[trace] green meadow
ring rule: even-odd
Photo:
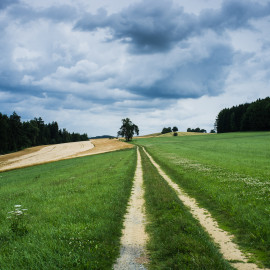
[[[144,152],[141,150],[144,178],[147,221],[147,230],[150,239],[147,246],[148,251],[150,258],[149,269],[203,269],[212,270],[221,269],[225,270],[234,269],[223,258],[218,249],[214,244],[208,235],[200,225],[198,221],[194,218],[187,207],[185,207],[176,194],[168,185],[160,175]]]
[[[251,252],[253,255],[251,261],[255,261],[262,266],[270,267],[270,146],[270,132],[251,132],[247,133],[233,133],[198,136],[172,137],[159,137],[133,140],[135,144],[143,145],[156,161],[175,182],[191,196],[197,199],[200,205],[208,209],[218,221],[221,227],[233,233],[236,237],[236,241],[245,252]]]
[[[111,269],[119,254],[121,232],[131,190],[136,164],[136,148],[61,161],[0,173],[0,269],[107,269]],[[145,147],[162,169],[186,192],[197,200],[201,206],[209,210],[218,221],[220,226],[234,234],[236,241],[244,252],[252,253],[251,261],[255,262],[261,266],[270,267],[270,132],[250,132],[207,135],[201,136],[169,136],[134,139],[133,143]],[[229,263],[223,259],[218,248],[173,191],[158,173],[142,150],[141,152],[144,176],[145,202],[149,240],[147,246],[149,257],[148,269],[232,269]],[[18,209],[25,209],[26,215],[17,220]],[[21,205],[21,208],[14,209],[14,205]]]
[[[0,269],[11,270],[20,269],[111,269],[112,265],[119,253],[120,239],[123,220],[131,190],[136,164],[136,156],[135,149],[131,149],[92,156],[73,159],[62,161],[0,173]],[[23,224],[19,224],[22,228],[17,226],[17,230],[11,227],[12,220],[7,218],[9,212],[14,211],[14,205],[21,205],[27,214],[23,217]]]

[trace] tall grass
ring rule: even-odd
[[[123,219],[131,189],[136,163],[136,153],[132,149],[93,156],[68,160],[6,172],[0,174],[0,199],[1,203],[0,216],[0,269],[110,269],[119,252],[120,239]],[[26,235],[17,235],[10,230],[10,222],[7,218],[8,213],[14,209],[14,205],[19,205],[28,209],[25,217]]]
[[[170,177],[183,188],[186,192],[195,197],[202,206],[209,209],[222,226],[224,228],[232,232],[236,237],[237,241],[244,250],[253,253],[253,261],[259,261],[262,265],[270,267],[270,191],[270,164],[269,160],[270,146],[270,132],[255,132],[253,133],[238,133],[198,136],[161,138],[144,139],[136,140],[135,143],[144,145]]]
[[[150,161],[143,151],[141,151],[144,176],[146,204],[146,210],[148,218],[147,230],[150,236],[150,240],[148,244],[148,248],[150,257],[150,262],[149,269],[234,269],[222,257],[217,248],[203,229],[197,220],[194,219],[192,215],[179,199],[175,192],[171,189],[165,181],[159,174],[156,168],[152,165]]]

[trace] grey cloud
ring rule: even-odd
[[[77,9],[69,5],[53,6],[39,10],[37,10],[28,5],[22,4],[21,5],[17,5],[10,8],[9,11],[9,15],[16,19],[21,21],[24,22],[32,21],[40,18],[44,18],[52,20],[57,22],[66,21],[71,21],[77,18],[78,14],[78,13]]]
[[[98,28],[106,28],[110,30],[113,40],[119,40],[130,45],[130,51],[133,53],[151,53],[167,51],[178,42],[185,40],[195,35],[198,35],[209,29],[221,34],[227,29],[236,29],[249,26],[250,20],[267,16],[270,14],[270,3],[263,5],[251,1],[235,0],[228,0],[224,1],[221,9],[217,10],[210,9],[202,11],[200,15],[196,16],[192,14],[185,13],[183,8],[174,5],[171,0],[166,1],[160,0],[149,0],[132,5],[118,13],[110,15],[104,10],[99,10],[97,15],[87,14],[80,20],[76,24],[74,29],[89,31],[94,31]]]
[[[18,3],[18,0],[1,0],[0,3],[0,10],[3,9],[4,9],[11,5]]]
[[[252,1],[242,0],[234,1],[236,0],[224,0],[220,10],[214,10],[208,9],[201,12],[199,19],[201,24],[205,28],[209,28],[216,31],[223,31],[227,29],[234,29],[250,27],[250,20],[260,18],[270,15],[270,2],[266,3],[266,5],[261,5]]]
[[[69,21],[74,19],[77,18],[78,14],[77,10],[73,7],[67,5],[64,5],[60,6],[53,6],[49,8],[46,9],[40,13],[42,17],[43,16],[49,18],[56,21]]]
[[[2,91],[16,95],[17,95],[20,97],[26,96],[30,96],[41,97],[42,95],[42,89],[32,86],[27,86],[21,85],[18,83],[11,84],[9,83],[2,83],[1,81],[0,86],[0,88]]]
[[[128,8],[117,14],[113,14],[108,16],[106,11],[102,9],[95,15],[88,14],[76,24],[74,28],[87,31],[93,31],[99,28],[108,28],[112,31],[113,39],[119,39],[123,42],[131,45],[131,51],[135,53],[151,53],[168,50],[176,42],[187,37],[194,31],[197,24],[195,16],[184,13],[183,8],[177,7],[174,6],[172,1],[161,1],[149,0],[132,5]]]
[[[163,76],[148,86],[143,86],[139,84],[129,86],[128,90],[140,95],[150,98],[163,98],[168,99],[191,98],[198,98],[204,95],[215,96],[223,92],[225,79],[227,76],[228,68],[231,64],[233,60],[233,51],[229,46],[221,45],[217,45],[210,49],[209,54],[205,57],[195,60],[193,59],[184,63],[179,63],[170,69],[166,70]]]

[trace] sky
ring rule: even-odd
[[[270,0],[94,0],[0,0],[0,112],[9,115],[14,111],[22,117],[23,122],[40,116],[46,123],[57,121],[60,127],[72,132],[86,133],[90,136],[105,135],[116,135],[121,125],[121,119],[128,117],[139,127],[141,135],[159,132],[165,127],[177,126],[180,131],[198,127],[211,131],[219,110],[270,96]]]

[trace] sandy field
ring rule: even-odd
[[[126,148],[132,148],[133,146],[124,142],[122,142],[116,139],[96,139],[96,140],[77,142],[58,144],[45,146],[41,146],[29,148],[22,151],[0,156],[0,171],[4,171],[13,169],[26,167],[39,164],[42,164],[55,161],[72,158],[90,155],[108,152]]]

